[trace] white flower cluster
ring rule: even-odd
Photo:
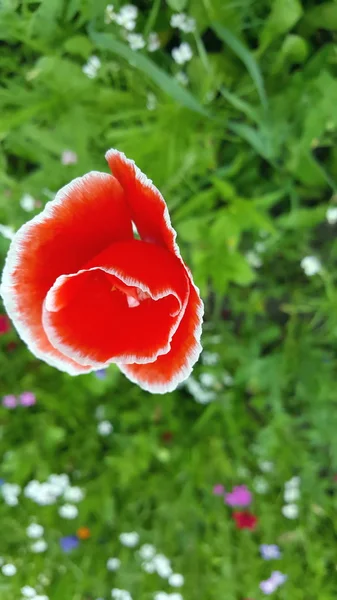
[[[13,227],[11,226],[0,224],[0,234],[5,238],[11,240],[13,239],[15,232]]]
[[[129,4],[122,6],[119,12],[115,12],[113,4],[109,4],[106,8],[105,13],[105,23],[108,24],[114,22],[124,29],[126,33],[135,31],[138,14],[138,9],[135,5]],[[143,36],[138,33],[130,33],[126,35],[126,37],[131,49],[135,51],[145,48],[146,42]],[[147,44],[148,52],[154,52],[159,49],[160,45],[159,35],[155,32],[151,32],[148,37]]]
[[[120,559],[113,557],[112,557],[108,559],[106,564],[107,570],[114,572],[118,570],[120,567],[121,563]]]
[[[191,47],[187,42],[183,42],[177,47],[173,48],[171,53],[174,60],[177,64],[182,65],[191,60],[193,56],[192,48]]]
[[[21,588],[21,593],[23,597],[23,598],[27,599],[36,600],[49,600],[47,596],[45,595],[39,595],[33,587],[27,585]]]
[[[257,269],[262,267],[263,262],[261,258],[258,254],[258,253],[253,250],[251,250],[246,253],[246,259],[248,263],[252,268],[256,268]]]
[[[151,574],[156,573],[163,579],[167,579],[169,584],[173,587],[181,587],[184,583],[184,577],[178,573],[173,573],[170,561],[165,555],[158,553],[155,547],[150,544],[143,544],[139,550],[139,555],[142,561],[142,567],[144,571]],[[155,598],[160,598],[159,594],[164,594],[164,592],[158,592]],[[165,596],[165,598],[172,598],[173,594]]]
[[[181,594],[179,593],[172,593],[160,592],[156,592],[154,595],[154,600],[183,600],[183,598]]]
[[[170,23],[170,24],[173,28],[177,28],[185,33],[190,33],[195,31],[195,25],[196,27],[195,19],[191,17],[190,17],[184,13],[176,13],[171,16]]]
[[[132,50],[136,51],[144,48],[146,44],[144,37],[141,34],[137,33],[129,33],[126,38]]]
[[[300,477],[292,477],[289,481],[285,483],[284,490],[284,500],[286,504],[282,508],[282,513],[286,518],[291,519],[297,519],[299,512],[298,506],[296,503],[300,497],[300,492],[299,488],[300,482]]]
[[[78,507],[73,503],[78,503],[82,501],[84,497],[84,491],[79,487],[70,485],[68,474],[51,474],[45,482],[40,482],[36,480],[31,480],[24,489],[24,495],[39,505],[43,506],[55,504],[60,498],[66,503],[59,507],[59,514],[62,518],[69,519],[73,519],[77,517],[78,513]]]
[[[1,491],[3,498],[5,502],[8,506],[17,506],[19,502],[18,498],[21,492],[21,488],[18,484],[4,483],[1,487]]]
[[[195,400],[197,402],[201,404],[207,404],[216,400],[216,393],[212,390],[208,390],[203,387],[200,382],[193,378],[193,376],[191,376],[186,380],[185,384],[188,390]]]
[[[35,540],[35,542],[31,544],[30,548],[32,552],[37,553],[42,553],[46,551],[48,547],[47,542],[43,539],[44,529],[40,524],[35,523],[31,523],[26,530],[27,537],[31,539]]]
[[[310,277],[319,273],[322,269],[322,265],[320,260],[315,256],[305,256],[301,261],[301,266],[306,276]]]
[[[105,437],[109,435],[113,432],[113,426],[111,422],[107,420],[103,420],[99,422],[97,428],[99,435]]]
[[[101,62],[99,58],[96,56],[91,56],[88,60],[86,64],[81,68],[83,72],[88,78],[93,79],[96,77],[99,70],[101,66]]]

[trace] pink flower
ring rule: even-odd
[[[244,484],[240,486],[235,486],[231,492],[225,495],[225,503],[231,506],[240,506],[244,507],[250,505],[252,501],[252,494]]]
[[[64,150],[62,153],[61,158],[61,162],[63,165],[67,165],[76,164],[78,160],[77,154],[74,151],[70,150]]]
[[[32,392],[26,391],[22,393],[19,398],[20,400],[20,404],[23,406],[31,406],[35,404],[36,402],[36,397],[34,393]]]
[[[5,395],[2,399],[2,403],[4,407],[11,409],[12,409],[16,408],[17,404],[17,400],[15,396],[13,395]]]
[[[221,496],[225,493],[225,489],[223,485],[221,484],[215,484],[213,488],[213,494],[219,496]]]
[[[3,334],[7,333],[10,329],[10,323],[8,317],[5,315],[1,314],[0,317],[0,335]]]

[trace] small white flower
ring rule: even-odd
[[[44,595],[37,595],[32,599],[35,600],[49,600],[48,596]]]
[[[149,35],[148,39],[147,48],[148,48],[149,52],[153,52],[157,51],[160,47],[160,40],[158,34],[155,32],[151,32]]]
[[[59,508],[59,514],[62,518],[70,520],[75,519],[78,515],[78,509],[75,505],[69,504],[65,504]]]
[[[110,4],[106,6],[104,20],[106,24],[108,24],[115,20],[116,15],[114,12],[114,6],[111,4]]]
[[[9,506],[14,507],[12,506],[17,506],[19,503],[18,498],[15,496],[8,495],[4,497],[5,503]]]
[[[298,517],[299,511],[298,506],[295,504],[288,504],[282,507],[282,514],[288,519],[295,519]]]
[[[98,433],[102,436],[106,436],[110,435],[113,430],[113,426],[109,421],[105,420],[99,423],[97,427]]]
[[[185,86],[187,86],[189,82],[188,76],[182,71],[178,71],[175,76],[176,80],[182,85]]]
[[[42,553],[46,551],[48,547],[47,542],[43,539],[39,539],[31,545],[31,551],[35,553]]]
[[[190,61],[193,56],[192,48],[191,47],[187,42],[183,42],[179,47],[174,47],[171,53],[173,58],[176,63],[181,65],[186,63],[186,62]]]
[[[84,497],[84,493],[81,488],[77,486],[72,486],[74,487],[70,487],[65,490],[63,498],[68,502],[75,503],[82,501]]]
[[[326,218],[327,222],[331,225],[333,225],[337,223],[337,207],[329,207],[326,213]]]
[[[35,600],[36,595],[36,591],[33,587],[29,586],[25,586],[21,588],[21,592],[24,597],[27,598],[34,598]]]
[[[127,40],[132,50],[136,51],[145,47],[146,44],[144,39],[142,35],[137,33],[132,33],[127,35]]]
[[[169,578],[168,583],[173,587],[181,587],[184,583],[184,579],[183,575],[177,573],[173,573]]]
[[[126,590],[115,588],[113,588],[111,592],[111,596],[116,600],[132,600],[132,598],[129,592]]]
[[[121,563],[120,559],[116,558],[109,558],[107,561],[106,566],[109,571],[117,571],[120,567]]]
[[[14,564],[8,563],[4,565],[3,565],[1,569],[3,575],[8,576],[10,577],[15,575],[17,573],[17,569]]]
[[[153,560],[157,574],[161,577],[165,579],[166,579],[172,574],[172,570],[169,559],[165,556],[161,554],[157,554],[154,558]]]
[[[13,239],[15,232],[13,227],[0,224],[0,234],[5,238],[11,240]]]
[[[78,160],[77,154],[73,151],[71,150],[64,150],[61,155],[61,162],[63,165],[67,165],[76,164]]]
[[[262,495],[268,492],[269,488],[269,485],[267,481],[262,477],[256,477],[253,482],[253,485],[255,492]]]
[[[300,484],[300,477],[298,476],[294,476],[284,484],[285,488],[288,489],[298,488]]]
[[[273,471],[274,467],[274,465],[272,461],[262,460],[264,461],[260,461],[258,465],[260,470],[265,473],[268,473]]]
[[[173,593],[169,595],[169,599],[172,600],[183,600],[183,598],[181,594],[179,593]]]
[[[124,532],[126,533],[122,533],[119,535],[119,539],[122,544],[123,545],[131,548],[136,546],[139,542],[139,534],[136,532]]]
[[[308,277],[310,277],[317,274],[321,271],[322,267],[322,265],[320,261],[317,257],[313,256],[307,256],[302,259],[300,264],[303,270]]]
[[[2,494],[5,496],[8,495],[18,496],[20,493],[21,492],[21,488],[18,484],[4,483],[1,487]]]
[[[127,4],[122,7],[119,12],[114,19],[118,25],[129,31],[135,30],[137,15],[138,17],[138,8],[133,5]]]
[[[252,250],[246,253],[246,259],[249,265],[252,267],[257,269],[261,267],[263,263],[262,260],[258,254]]]
[[[210,352],[204,351],[201,356],[202,356],[202,360],[205,365],[212,366],[216,365],[219,361],[219,359],[220,357],[218,353],[214,352]]]
[[[27,212],[30,212],[34,210],[35,206],[35,200],[30,194],[26,193],[21,197],[20,204],[21,208]]]
[[[26,532],[27,536],[32,539],[38,539],[42,537],[44,533],[44,527],[39,524],[36,523],[32,523],[27,527]]]
[[[284,501],[288,503],[292,503],[297,501],[300,497],[300,493],[299,489],[295,487],[293,488],[289,487],[291,488],[285,488],[284,495]]]
[[[153,597],[154,600],[167,600],[171,597],[165,592],[156,592]]]
[[[234,382],[234,378],[229,373],[225,373],[223,376],[223,384],[228,387],[232,386]]]
[[[152,561],[154,560],[148,560],[150,561],[146,561],[142,562],[142,565],[141,565],[143,569],[146,573],[152,574],[156,572],[156,567],[154,562]]]
[[[173,14],[170,20],[170,24],[173,28],[177,28],[185,33],[190,33],[194,31],[195,31],[195,22],[194,18],[190,17],[189,17],[184,13],[175,13],[177,14]]]
[[[48,478],[47,482],[52,485],[55,486],[55,492],[56,490],[58,495],[62,495],[67,488],[68,488],[70,481],[69,482],[69,477],[67,474],[63,473],[61,474],[51,474]]]
[[[82,71],[90,78],[95,78],[100,67],[101,67],[101,63],[100,59],[96,56],[91,56],[88,60],[86,64],[82,67]]]
[[[144,544],[140,547],[139,552],[139,556],[144,560],[149,560],[153,558],[155,556],[156,552],[156,548],[151,544]]]
[[[211,373],[207,373],[205,372],[200,375],[199,379],[202,385],[209,388],[214,387],[217,381],[216,377]]]
[[[216,400],[216,394],[212,391],[206,390],[201,386],[199,382],[195,380],[191,375],[185,383],[188,390],[197,402],[201,404],[207,404],[215,400]]]
[[[157,105],[157,100],[156,96],[152,93],[150,91],[147,96],[147,101],[146,106],[148,110],[152,111],[156,109]]]

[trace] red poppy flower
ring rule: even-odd
[[[256,528],[257,522],[258,521],[257,517],[250,513],[246,511],[242,511],[244,512],[235,512],[233,513],[233,517],[236,523],[236,526],[240,529],[248,529],[253,530]]]
[[[170,392],[189,375],[201,351],[200,340],[203,305],[188,269],[181,258],[164,199],[148,178],[123,154],[115,150],[109,150],[106,157],[113,175],[99,172],[92,172],[75,180],[60,190],[53,201],[47,204],[44,210],[21,228],[12,242],[5,265],[1,289],[6,309],[22,338],[35,355],[53,366],[74,375],[104,368],[115,362],[126,376],[146,390],[158,393]],[[141,239],[134,239],[132,223],[134,223]]]
[[[0,315],[0,335],[7,333],[10,329],[10,323],[7,316],[5,315]]]

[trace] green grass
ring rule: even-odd
[[[159,186],[170,208],[181,249],[205,300],[206,320],[203,337],[205,351],[192,376],[199,383],[211,374],[210,403],[197,402],[188,385],[164,396],[149,395],[130,383],[112,366],[102,381],[93,374],[71,379],[33,358],[13,330],[0,336],[0,396],[32,390],[38,398],[35,407],[0,408],[0,478],[24,488],[31,479],[45,481],[51,473],[66,473],[85,493],[76,520],[62,519],[57,512],[61,501],[41,507],[21,493],[17,507],[0,500],[0,557],[18,568],[13,578],[0,574],[0,600],[21,599],[20,587],[30,584],[51,600],[108,600],[114,587],[129,590],[134,600],[152,600],[154,592],[171,588],[158,575],[145,573],[136,550],[124,547],[117,538],[121,532],[138,531],[141,543],[151,543],[172,561],[172,568],[186,579],[180,592],[185,600],[260,600],[265,597],[258,585],[277,569],[289,578],[272,596],[280,600],[334,600],[337,596],[336,532],[337,414],[336,377],[337,319],[336,268],[337,255],[336,226],[327,224],[326,211],[337,202],[336,50],[337,8],[335,2],[307,0],[138,0],[137,33],[159,32],[161,47],[157,52],[132,51],[116,22],[104,23],[105,2],[101,0],[4,0],[0,4],[0,223],[17,228],[40,209],[28,214],[19,206],[23,194],[30,194],[43,206],[58,189],[75,177],[94,169],[108,171],[103,155],[110,146],[123,151]],[[259,518],[255,531],[236,529],[231,508],[211,492],[219,482],[227,488],[244,483],[253,493],[252,512]],[[298,519],[290,520],[282,515],[284,483],[296,474],[301,477]],[[39,555],[31,551],[25,528],[34,520],[44,526],[48,549]],[[75,534],[79,527],[89,527],[92,536],[68,555],[60,549],[60,537]],[[196,19],[196,32],[183,34],[169,25],[172,13],[181,9]],[[193,59],[181,68],[169,54],[183,40],[193,47]],[[282,559],[265,562],[258,551],[261,543],[278,543],[282,551]],[[300,261],[311,254],[321,259],[322,271],[310,278],[304,274]],[[93,54],[102,61],[96,77],[90,80],[81,69]],[[115,429],[107,438],[98,433],[99,418],[109,420]],[[77,164],[62,165],[61,154],[68,148],[77,154]],[[122,567],[115,573],[106,570],[108,557],[120,557]],[[3,263],[10,242],[0,236],[0,256]],[[176,73],[182,69],[189,77],[186,87],[177,82]],[[270,473],[260,473],[263,460],[274,463]],[[147,109],[149,93],[156,97],[154,110]],[[258,491],[261,476],[266,484],[265,494]],[[208,365],[209,352],[216,353],[214,364]]]

